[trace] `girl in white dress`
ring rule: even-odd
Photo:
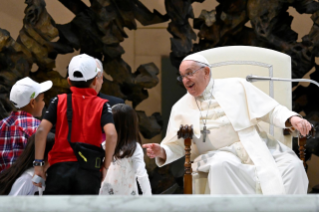
[[[32,179],[34,171],[33,164],[35,153],[35,134],[33,134],[28,140],[25,148],[14,164],[8,169],[3,171],[0,175],[0,195],[18,196],[23,195],[34,195],[38,190],[40,196],[43,189],[35,186],[32,182]],[[47,142],[44,156],[45,164],[44,166],[45,172],[49,166],[47,159],[48,153],[51,150],[54,143],[55,134],[50,132],[47,137],[46,143]]]
[[[132,107],[124,104],[117,104],[112,107],[114,123],[118,134],[118,140],[114,155],[113,161],[108,169],[107,175],[102,183],[100,191],[100,195],[138,195],[136,178],[144,195],[151,195],[151,188],[147,172],[145,166],[143,150],[141,146],[141,140],[139,135],[138,122],[138,118],[136,113]]]

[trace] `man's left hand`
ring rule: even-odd
[[[310,123],[306,120],[297,116],[293,116],[289,118],[291,124],[293,128],[294,128],[299,131],[302,136],[306,136],[309,132],[311,129],[312,128]]]

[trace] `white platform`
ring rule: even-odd
[[[43,212],[52,211],[63,212],[86,212],[90,211],[94,212],[121,211],[151,212],[156,211],[217,211],[243,211],[247,212],[252,211],[283,211],[292,212],[296,211],[300,212],[313,211],[319,211],[319,195],[305,195],[283,196],[263,196],[259,195],[235,196],[219,196],[197,195],[155,195],[150,197],[104,196],[45,196],[39,197],[35,196],[17,197],[0,196],[0,212],[18,212],[22,211],[29,212]]]

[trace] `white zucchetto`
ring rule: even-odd
[[[192,54],[187,56],[182,60],[185,61],[193,61],[204,64],[205,65],[209,67],[210,65],[206,58],[203,56],[197,53],[194,53],[196,54]]]

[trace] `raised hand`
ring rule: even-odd
[[[166,155],[165,151],[159,144],[155,143],[150,143],[148,144],[144,144],[142,147],[146,149],[146,155],[147,153],[148,157],[153,158],[158,157],[162,159],[166,160]]]

